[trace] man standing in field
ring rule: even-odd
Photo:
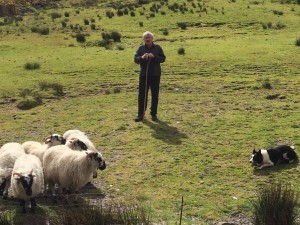
[[[136,122],[143,121],[146,108],[147,108],[147,101],[149,86],[151,90],[151,109],[150,113],[153,121],[158,121],[157,114],[158,101],[159,93],[159,89],[161,72],[161,68],[160,63],[164,62],[166,58],[162,49],[159,45],[153,43],[153,34],[147,30],[143,35],[144,44],[141,45],[137,50],[134,57],[134,62],[140,65],[139,88],[138,99],[138,115],[135,119]]]

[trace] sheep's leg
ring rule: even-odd
[[[37,205],[35,199],[36,198],[30,198],[31,208],[31,212],[34,213],[35,213],[35,208]]]
[[[77,189],[75,192],[75,195],[73,203],[76,205],[80,204],[79,203],[77,199],[78,199],[78,196],[79,192]]]
[[[8,190],[5,190],[3,194],[3,200],[7,200],[8,198]]]
[[[20,200],[20,206],[22,206],[22,212],[25,213],[26,213],[26,204],[25,200],[21,199],[23,200]]]

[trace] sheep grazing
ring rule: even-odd
[[[23,155],[25,155],[24,149],[22,147],[19,143],[12,142],[6,144],[1,147],[0,152],[0,196],[3,196],[3,199],[7,199],[8,195],[8,190],[10,186],[11,180],[11,176],[14,165],[17,158]]]
[[[70,130],[66,131],[63,135],[63,136],[66,140],[77,139],[84,143],[87,147],[88,149],[92,150],[96,150],[95,146],[94,145],[90,140],[85,134],[85,133],[79,130]]]
[[[35,212],[35,208],[36,204],[35,197],[41,193],[44,185],[44,181],[43,168],[41,162],[38,157],[33,155],[29,155],[25,154],[25,155],[19,157],[15,162],[12,173],[11,179],[11,183],[12,193],[14,197],[20,199],[20,204],[23,208],[23,213],[26,213],[26,203],[29,203],[29,208],[30,206],[32,212]]]
[[[59,187],[59,192],[62,193],[62,190],[66,190],[69,193],[78,193],[79,189],[83,187],[90,179],[92,172],[98,168],[100,163],[102,165],[101,169],[105,169],[105,162],[99,152],[90,150],[84,151],[75,151],[71,149],[64,145],[59,146],[55,146],[50,148],[45,152],[43,160],[45,180],[45,183],[48,184],[51,189],[53,195],[55,195],[54,188],[56,183]]]
[[[63,136],[66,140],[67,145],[73,150],[77,150],[81,151],[89,149],[90,150],[97,152],[100,152],[98,151],[97,151],[94,145],[90,140],[85,133],[79,130],[67,130],[63,135]],[[104,160],[100,162],[99,163],[99,167],[97,167],[101,170],[105,169],[105,162]],[[95,178],[97,177],[97,171],[94,171],[92,176]],[[104,161],[104,165],[103,163]]]
[[[40,159],[41,163],[43,160],[43,156],[46,150],[51,147],[53,146],[65,144],[66,142],[66,141],[61,135],[57,134],[52,134],[46,138],[43,144],[40,143],[35,141],[28,141],[23,143],[22,146],[27,154],[31,154],[36,156]]]

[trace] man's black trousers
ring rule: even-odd
[[[147,93],[146,91],[145,93],[146,83],[146,76],[140,76],[139,79],[139,85],[138,104],[138,115],[139,117],[143,117],[144,112],[144,108],[145,100],[146,100],[146,104],[145,111],[147,107],[148,92],[150,87],[151,93],[151,109],[150,113],[152,116],[156,116],[157,112],[158,102],[159,92],[160,80],[160,76],[149,76],[147,80]],[[145,99],[145,94],[146,93],[146,97]]]

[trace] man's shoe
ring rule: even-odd
[[[152,121],[158,121],[158,119],[156,115],[152,115]]]
[[[139,116],[135,118],[134,121],[137,122],[143,121],[143,117],[141,116]]]

